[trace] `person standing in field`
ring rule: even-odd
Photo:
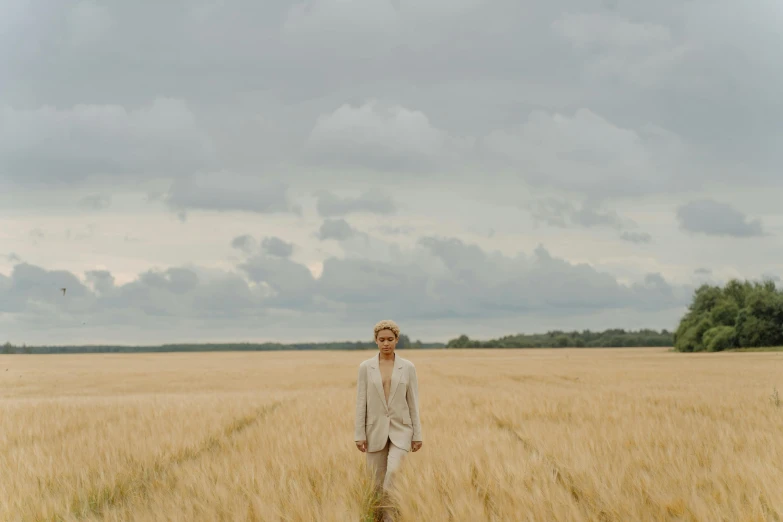
[[[415,366],[412,362],[396,355],[395,351],[400,332],[398,325],[392,320],[382,320],[374,326],[375,341],[379,349],[378,353],[360,364],[358,374],[354,440],[358,449],[366,454],[367,465],[373,476],[375,487],[387,492],[391,489],[393,477],[410,451],[416,452],[422,447],[423,439],[419,410],[418,383]],[[384,520],[390,520],[387,513]]]

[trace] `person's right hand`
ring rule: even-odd
[[[365,440],[361,441],[356,441],[356,445],[358,449],[362,452],[366,452],[367,448],[367,441]]]

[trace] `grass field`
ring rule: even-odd
[[[783,394],[783,352],[678,354],[663,348],[639,349],[479,350],[398,351],[417,365],[425,442],[421,452],[409,455],[398,481],[398,503],[402,521],[732,521],[783,521],[783,404],[774,398],[775,387]],[[351,521],[370,520],[363,454],[356,450],[352,438],[357,365],[373,352],[217,353],[49,355],[0,355],[0,521]]]

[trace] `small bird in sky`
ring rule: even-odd
[[[61,288],[61,290],[63,294],[64,296],[66,292],[66,288]]]

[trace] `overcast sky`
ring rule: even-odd
[[[370,339],[376,321],[393,318],[412,339],[445,341],[463,333],[480,339],[550,329],[675,328],[696,286],[739,278],[779,277],[783,272],[783,67],[783,5],[778,0],[544,1],[511,0],[109,1],[4,0],[0,12],[0,342],[47,344],[207,341],[318,341]]]

